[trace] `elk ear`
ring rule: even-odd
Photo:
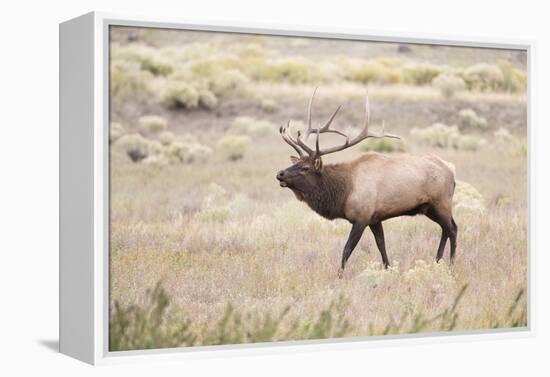
[[[314,168],[316,171],[320,171],[322,168],[322,161],[320,157],[319,157],[315,159],[313,163]]]
[[[300,158],[299,158],[295,156],[290,156],[290,159],[293,164],[298,163],[296,162],[300,161]]]

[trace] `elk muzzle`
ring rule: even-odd
[[[277,180],[279,180],[280,186],[283,187],[287,187],[288,185],[286,181],[284,180],[285,178],[285,172],[286,171],[282,170],[278,172],[276,176]]]

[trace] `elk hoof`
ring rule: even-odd
[[[338,278],[340,279],[344,278],[343,277],[344,270],[340,268],[338,271]]]

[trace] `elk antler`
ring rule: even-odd
[[[293,148],[294,148],[299,155],[301,157],[305,156],[302,150],[294,139],[289,135],[287,135],[287,131],[290,125],[290,121],[289,120],[286,126],[281,126],[279,130],[282,138],[288,144]]]
[[[342,145],[329,148],[324,150],[320,150],[318,145],[319,133],[322,133],[317,131],[316,150],[316,156],[319,157],[328,154],[343,150],[355,145],[364,140],[368,138],[382,138],[384,137],[400,139],[400,137],[396,135],[392,134],[385,134],[385,122],[382,123],[382,134],[369,133],[370,115],[370,108],[368,94],[367,92],[365,103],[365,120],[364,127],[360,133],[356,137],[350,141],[346,135],[346,142]]]
[[[348,135],[338,130],[330,129],[330,126],[336,115],[342,106],[338,106],[323,127],[312,128],[311,113],[313,101],[317,88],[315,88],[309,102],[307,117],[307,128],[304,134],[304,140],[301,139],[301,132],[297,131],[297,137],[295,140],[289,135],[286,132],[290,125],[289,121],[286,127],[283,126],[279,129],[284,141],[290,145],[299,153],[300,157],[305,156],[301,150],[306,152],[311,158],[315,158],[349,148],[368,138],[380,138],[384,137],[400,139],[399,136],[392,134],[385,134],[385,125],[383,121],[382,126],[382,134],[369,133],[370,115],[370,106],[367,92],[365,103],[365,119],[364,128],[355,138],[350,141]],[[346,138],[345,143],[341,145],[332,147],[322,150],[319,147],[319,136],[323,133],[334,133]],[[307,144],[307,140],[312,133],[316,133],[315,150],[311,149]]]
[[[315,95],[317,91],[317,86],[313,92],[309,102],[308,108],[307,119],[307,128],[304,134],[304,140],[306,143],[311,133],[317,133],[318,131],[321,133],[335,133],[347,138],[347,135],[337,130],[330,129],[330,126],[337,113],[341,109],[342,105],[339,105],[330,117],[324,126],[317,129],[312,129],[311,118],[311,113],[313,101]]]

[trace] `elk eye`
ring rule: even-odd
[[[308,166],[305,166],[301,167],[302,172],[303,171],[307,171],[310,170],[310,167]]]

